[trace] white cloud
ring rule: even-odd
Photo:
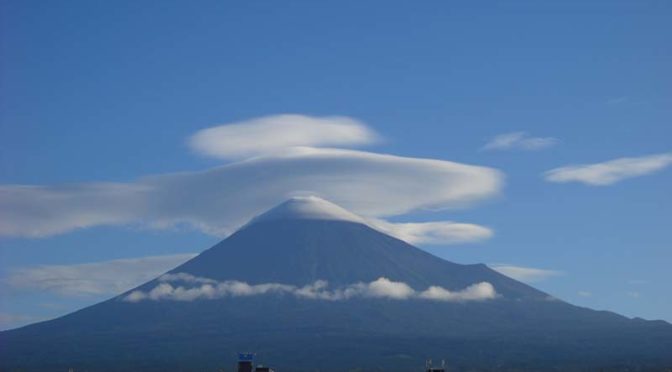
[[[417,223],[394,223],[379,219],[366,221],[373,227],[383,232],[396,237],[412,244],[453,244],[477,242],[491,238],[493,234],[492,230],[486,227],[474,224],[452,222],[450,221],[440,221]]]
[[[525,132],[513,132],[497,135],[482,147],[482,150],[508,150],[512,149],[525,150],[540,150],[554,146],[558,142],[556,138],[550,137],[531,137]]]
[[[250,223],[287,219],[304,219],[321,220],[344,221],[359,223],[366,223],[366,221],[359,216],[341,207],[321,198],[313,196],[298,196],[294,197],[266,212],[254,218]]]
[[[632,298],[636,298],[635,299],[640,297],[640,292],[636,291],[629,291],[625,293],[627,294],[626,295]]]
[[[483,282],[472,285],[461,291],[452,292],[439,286],[433,286],[422,292],[418,292],[405,283],[393,281],[383,277],[368,283],[357,283],[341,288],[329,290],[327,281],[320,280],[302,287],[276,283],[250,284],[234,280],[219,282],[206,278],[200,278],[181,273],[170,276],[165,275],[159,278],[160,283],[148,291],[136,290],[123,297],[122,301],[135,302],[146,300],[161,300],[184,301],[204,300],[231,297],[263,295],[273,293],[293,295],[299,298],[318,300],[339,301],[354,298],[380,298],[398,300],[418,299],[438,301],[479,301],[493,299],[498,296],[493,286],[489,283]],[[170,283],[179,283],[182,285],[174,285]],[[190,283],[191,287],[183,286]]]
[[[288,288],[286,292],[300,298],[309,299],[334,301],[345,300],[356,297],[377,298],[384,298],[400,300],[407,299],[414,295],[415,291],[406,284],[402,282],[395,282],[383,277],[369,283],[364,283],[360,282],[341,288],[333,290],[328,290],[328,282],[323,280],[318,280],[311,284],[298,288]]]
[[[487,282],[479,282],[481,283],[474,284],[460,291],[452,292],[441,287],[437,286],[432,286],[419,294],[421,298],[440,301],[475,301],[496,298],[497,294],[493,286]]]
[[[544,176],[547,181],[560,183],[573,182],[579,182],[593,186],[605,186],[613,184],[625,179],[641,176],[653,173],[672,165],[672,153],[664,153],[645,156],[620,158],[600,163],[591,164],[573,165],[556,168],[545,172]]]
[[[292,114],[274,115],[203,129],[192,136],[189,141],[190,146],[196,151],[204,155],[225,159],[250,157],[263,154],[274,153],[285,148],[300,146],[312,146],[316,147],[333,146],[349,146],[369,144],[377,141],[379,136],[364,124],[352,118],[340,116],[324,117],[315,117]]]
[[[363,217],[373,227],[412,243],[447,244],[474,242],[489,238],[493,233],[488,228],[472,224],[443,221],[419,223],[390,223],[381,218],[401,215],[420,209],[436,209],[466,206],[498,194],[504,177],[494,169],[439,160],[412,158],[350,150],[306,147],[310,146],[359,145],[373,142],[379,137],[358,120],[345,117],[313,117],[298,115],[274,115],[201,130],[189,140],[195,151],[222,158],[253,157],[201,172],[187,172],[149,176],[130,183],[88,183],[47,186],[21,185],[0,185],[0,236],[25,237],[43,237],[83,228],[105,225],[137,225],[160,229],[187,226],[220,237],[230,234],[254,216],[292,196],[301,195],[316,195],[336,203]]]
[[[253,217],[292,196],[299,194],[314,194],[335,203],[367,219],[401,215],[418,209],[463,207],[497,195],[502,187],[503,176],[495,169],[440,160],[412,158],[350,150],[305,148],[292,148],[281,153],[236,162],[204,171],[166,174],[141,178],[134,183],[118,184],[91,183],[53,186],[34,186],[10,185],[0,186],[0,236],[43,237],[90,226],[136,224],[159,228],[169,228],[185,225],[219,236],[230,234]],[[486,236],[485,231],[474,226],[444,224],[397,226],[396,230],[417,241],[442,241],[464,241],[467,236]],[[423,229],[428,235],[420,234]]]
[[[83,296],[107,294],[116,294],[130,289],[154,278],[194,257],[196,254],[179,254],[177,255],[153,256],[139,258],[121,259],[89,263],[69,265],[48,265],[34,266],[14,269],[10,271],[8,276],[2,279],[3,291],[16,292],[29,292],[33,291],[53,293],[64,296]]]
[[[137,184],[107,183],[86,183],[80,184],[45,186],[17,185],[0,185],[0,236],[41,237],[92,226],[125,224],[135,219],[145,203],[147,193],[151,191],[148,186]]]
[[[611,98],[606,101],[607,104],[610,105],[615,105],[619,104],[626,103],[629,101],[629,97],[625,96],[621,96],[619,97]]]
[[[381,298],[404,299],[409,298],[415,294],[415,291],[405,283],[401,282],[395,282],[383,277],[378,279],[365,285],[363,295],[367,297]]]
[[[194,276],[190,274],[181,272],[179,273],[171,273],[163,274],[160,278],[159,276],[159,281],[171,282],[174,281],[180,281],[192,284],[198,284],[202,283],[211,284],[216,284],[216,281],[212,279]]]
[[[25,325],[31,323],[48,319],[49,318],[35,316],[26,314],[8,313],[4,312],[0,312],[0,330],[10,329]]]
[[[502,264],[490,264],[489,266],[494,270],[502,274],[523,282],[531,283],[541,281],[546,279],[565,274],[561,271],[542,269]]]

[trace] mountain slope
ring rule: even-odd
[[[479,281],[498,282],[496,288],[508,297],[515,298],[523,297],[545,299],[548,295],[498,273],[483,265],[460,265],[443,260],[397,239],[376,231],[366,225],[344,221],[308,220],[279,220],[258,222],[243,229],[190,261],[171,271],[175,273],[181,272],[219,280],[235,279],[252,283],[263,283],[272,282],[302,285],[322,279],[338,287],[360,281],[368,282],[384,277],[404,282],[417,289],[438,285],[457,291]],[[273,237],[274,242],[269,242],[269,237]]]
[[[672,326],[667,323],[628,319],[616,314],[575,307],[481,265],[462,265],[445,261],[369,227],[357,217],[327,202],[306,198],[289,201],[259,217],[233,235],[168,273],[184,278],[169,283],[174,287],[204,289],[235,281],[249,285],[281,284],[292,291],[273,291],[252,295],[233,295],[191,298],[145,297],[137,301],[128,300],[133,292],[147,293],[168,283],[160,277],[112,299],[54,320],[0,333],[0,370],[47,370],[70,367],[98,370],[190,370],[229,367],[237,351],[256,350],[261,358],[285,371],[319,370],[341,371],[359,368],[366,370],[419,370],[425,358],[447,359],[454,368],[480,370],[553,370],[638,369],[672,367]],[[322,279],[333,289],[374,282],[382,277],[408,286],[418,294],[434,285],[457,293],[481,281],[491,284],[498,296],[481,300],[439,301],[416,296],[403,298],[360,296],[335,300],[296,296],[298,289]]]

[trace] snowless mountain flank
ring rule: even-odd
[[[238,351],[256,351],[280,370],[303,371],[371,370],[402,371],[416,370],[428,358],[449,360],[451,367],[463,370],[661,370],[672,365],[672,325],[664,322],[629,319],[617,314],[577,307],[501,274],[482,264],[465,265],[446,261],[367,225],[364,219],[328,201],[313,197],[302,197],[289,200],[259,216],[227,238],[169,272],[116,297],[53,320],[0,333],[0,370],[65,370],[69,368],[108,371],[216,370],[233,364]]]

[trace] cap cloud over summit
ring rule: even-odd
[[[278,155],[253,158],[198,172],[175,173],[144,177],[132,183],[91,183],[48,186],[0,185],[0,235],[42,237],[88,227],[107,225],[138,225],[161,229],[187,225],[212,235],[226,236],[266,209],[297,193],[319,195],[365,218],[376,219],[401,215],[424,208],[449,208],[470,205],[497,195],[502,186],[503,176],[495,169],[440,160],[412,158],[350,150],[296,148]],[[458,242],[476,241],[489,237],[489,232],[475,226],[469,233],[459,235]],[[452,222],[444,220],[447,224],[426,225],[417,232],[440,229],[450,235]],[[432,179],[431,185],[421,180]],[[413,239],[418,234],[405,234]],[[449,244],[456,239],[444,239]],[[446,234],[433,234],[439,237]]]
[[[275,207],[252,219],[251,223],[281,219],[301,219],[324,220],[337,220],[364,223],[364,219],[349,211],[335,204],[316,196],[297,196],[291,198]]]

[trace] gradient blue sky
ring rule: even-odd
[[[461,263],[506,264],[561,272],[532,284],[570,303],[651,319],[672,320],[672,292],[669,287],[672,258],[672,168],[602,186],[546,182],[543,172],[566,165],[598,163],[624,157],[639,157],[672,152],[672,4],[668,1],[436,1],[426,2],[204,1],[194,2],[82,1],[0,1],[0,121],[0,184],[53,185],[97,181],[126,182],[151,174],[204,170],[222,162],[193,153],[186,140],[200,129],[282,112],[316,116],[341,115],[359,119],[385,138],[365,150],[414,157],[442,159],[497,168],[507,176],[501,195],[466,209],[412,213],[396,220],[416,221],[446,219],[476,223],[493,228],[494,236],[478,243],[422,247],[444,258]],[[40,238],[0,237],[0,278],[15,270],[38,265],[60,265],[203,251],[219,239],[190,229],[155,230],[129,227],[103,226]],[[8,290],[0,302],[0,329],[58,315],[111,296],[107,293],[87,296]],[[496,135],[523,131],[534,137],[555,137],[556,145],[534,151],[521,149],[486,151],[482,147]]]

